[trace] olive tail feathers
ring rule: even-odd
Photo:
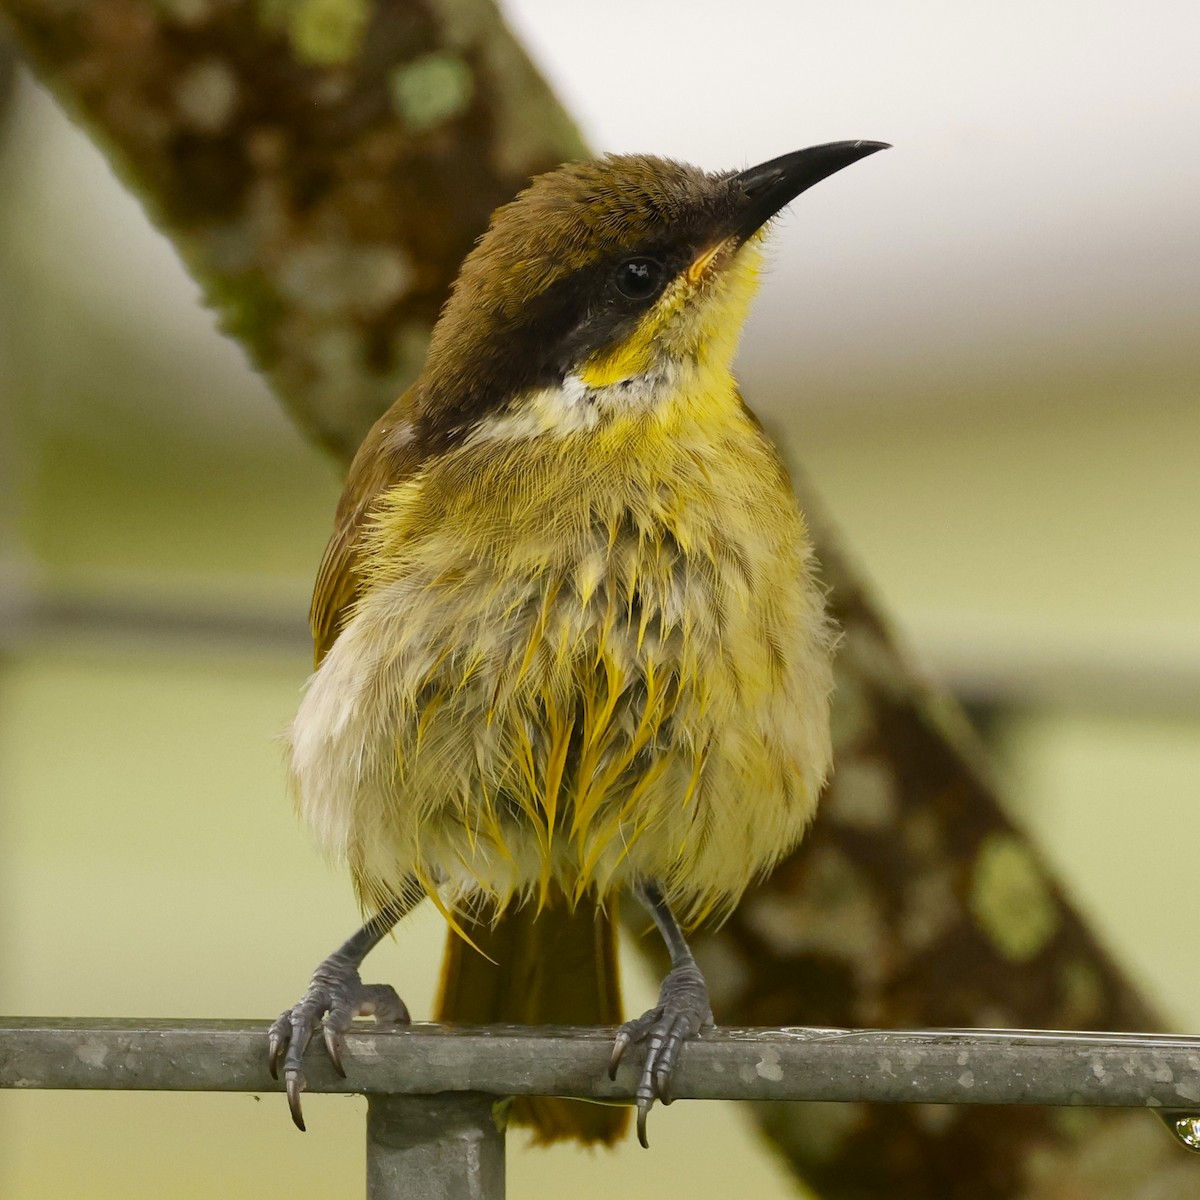
[[[465,931],[483,954],[477,952],[452,930],[449,935],[436,1019],[460,1024],[617,1025],[622,1020],[613,915],[586,905],[571,909],[559,893],[540,911],[532,904],[506,910],[496,924],[463,921]],[[537,1144],[572,1139],[588,1144],[616,1142],[628,1124],[628,1108],[552,1097],[517,1097],[509,1114],[512,1123],[532,1128]]]

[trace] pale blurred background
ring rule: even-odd
[[[748,396],[790,442],[922,663],[982,716],[1008,795],[1104,938],[1182,1030],[1200,1027],[1200,965],[1191,933],[1200,795],[1200,15],[1191,2],[845,3],[512,0],[504,7],[596,147],[663,152],[711,167],[738,167],[817,141],[864,136],[897,146],[803,196],[779,228],[771,274],[745,340],[740,369]],[[312,851],[289,811],[274,734],[288,721],[310,662],[303,616],[338,490],[337,471],[300,440],[234,346],[219,337],[178,261],[83,136],[23,77],[0,132],[0,1010],[21,1015],[272,1017],[301,990],[314,964],[358,922],[349,886]],[[361,1196],[363,1102],[309,1097],[309,1135],[295,1133],[279,1096],[0,1094],[0,1194],[7,1198]],[[731,1106],[682,1104],[654,1115],[652,1151],[526,1153],[512,1138],[510,1196],[789,1196],[795,1194]],[[369,975],[397,982],[419,1018],[429,1015],[442,929],[427,912],[371,958]],[[651,982],[629,962],[629,1009],[650,1003]]]

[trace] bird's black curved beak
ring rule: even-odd
[[[869,155],[891,147],[888,143],[858,140],[822,144],[783,155],[734,175],[730,184],[744,195],[744,202],[737,215],[731,233],[740,244],[746,242],[767,221],[799,194],[833,174]]]

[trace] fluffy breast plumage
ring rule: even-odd
[[[553,881],[571,897],[604,893],[636,876],[657,878],[690,919],[731,905],[753,876],[793,846],[811,815],[829,760],[827,717],[832,642],[801,519],[774,452],[749,421],[715,445],[711,436],[673,436],[669,446],[619,443],[563,463],[571,447],[530,444],[468,451],[396,490],[380,510],[367,561],[364,595],[310,685],[291,733],[292,772],[300,811],[328,850],[349,860],[364,900],[377,903],[412,875],[461,905],[545,893]]]

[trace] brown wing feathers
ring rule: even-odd
[[[424,457],[414,433],[413,392],[411,388],[383,415],[366,436],[351,465],[335,517],[335,527],[318,570],[310,611],[310,625],[314,643],[315,663],[319,664],[336,639],[348,609],[356,598],[359,586],[356,561],[359,539],[377,500],[387,491],[415,473]]]

